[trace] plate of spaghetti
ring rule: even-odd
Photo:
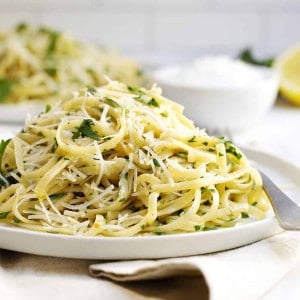
[[[21,23],[14,28],[0,33],[0,120],[7,122],[23,122],[28,114],[34,115],[40,112],[45,105],[70,98],[73,92],[84,86],[100,86],[106,83],[105,76],[133,85],[141,85],[145,79],[143,72],[136,62],[114,50],[96,46],[90,43],[82,42],[74,38],[70,34],[45,26],[31,26],[25,23]]]
[[[106,86],[83,88],[70,99],[52,107],[47,106],[43,112],[27,121],[22,131],[10,140],[2,141],[0,147],[1,178],[0,211],[0,248],[37,254],[76,258],[103,259],[158,258],[200,254],[223,250],[247,244],[267,237],[280,231],[276,221],[272,215],[270,203],[263,191],[261,177],[250,161],[254,160],[260,167],[285,183],[295,185],[293,190],[299,197],[299,170],[277,158],[250,150],[246,154],[229,141],[221,137],[213,137],[206,134],[205,130],[197,128],[183,113],[183,107],[161,95],[161,90],[155,86],[148,90],[110,80]]]

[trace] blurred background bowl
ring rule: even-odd
[[[164,96],[177,102],[185,107],[184,114],[192,119],[196,125],[209,131],[218,131],[220,132],[229,131],[233,133],[240,133],[251,129],[258,124],[266,113],[273,105],[277,96],[279,81],[279,73],[275,70],[263,67],[251,67],[260,72],[261,80],[242,86],[224,86],[208,86],[202,85],[197,86],[176,80],[173,80],[174,74],[179,72],[181,66],[161,67],[153,72],[153,79],[162,90]]]

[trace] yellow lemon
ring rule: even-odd
[[[289,49],[284,53],[276,59],[275,66],[279,71],[281,76],[280,83],[280,93],[289,101],[295,104],[300,105],[300,45],[298,45]]]

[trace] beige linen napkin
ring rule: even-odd
[[[166,277],[187,275],[192,276],[199,275],[199,284],[204,278],[208,285],[211,300],[258,299],[263,299],[285,276],[291,270],[300,262],[300,232],[284,232],[268,239],[243,247],[227,251],[212,254],[189,257],[158,260],[152,260],[128,261],[93,264],[90,267],[91,276],[108,278],[117,281],[129,281],[161,279]],[[292,293],[292,287],[290,287],[290,291],[286,291],[286,293]],[[184,295],[185,291],[181,291]]]
[[[284,232],[268,239],[246,246],[235,249],[217,253],[197,256],[156,260],[105,262],[57,258],[32,255],[0,250],[0,299],[11,300],[30,300],[101,299],[117,300],[138,299],[165,299],[169,300],[190,299],[232,300],[239,299],[273,299],[282,299],[282,295],[286,295],[284,299],[298,299],[299,293],[298,285],[300,278],[299,266],[300,262],[300,232]],[[92,276],[88,275],[88,269]]]

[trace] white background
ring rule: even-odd
[[[156,64],[187,61],[199,55],[207,53],[226,53],[234,55],[247,46],[251,46],[257,55],[261,56],[278,54],[284,49],[300,41],[300,0],[294,0],[85,0],[46,0],[42,1],[34,0],[0,0],[0,29],[8,28],[23,20],[35,24],[45,24],[69,31],[78,38],[113,47],[145,63]]]

